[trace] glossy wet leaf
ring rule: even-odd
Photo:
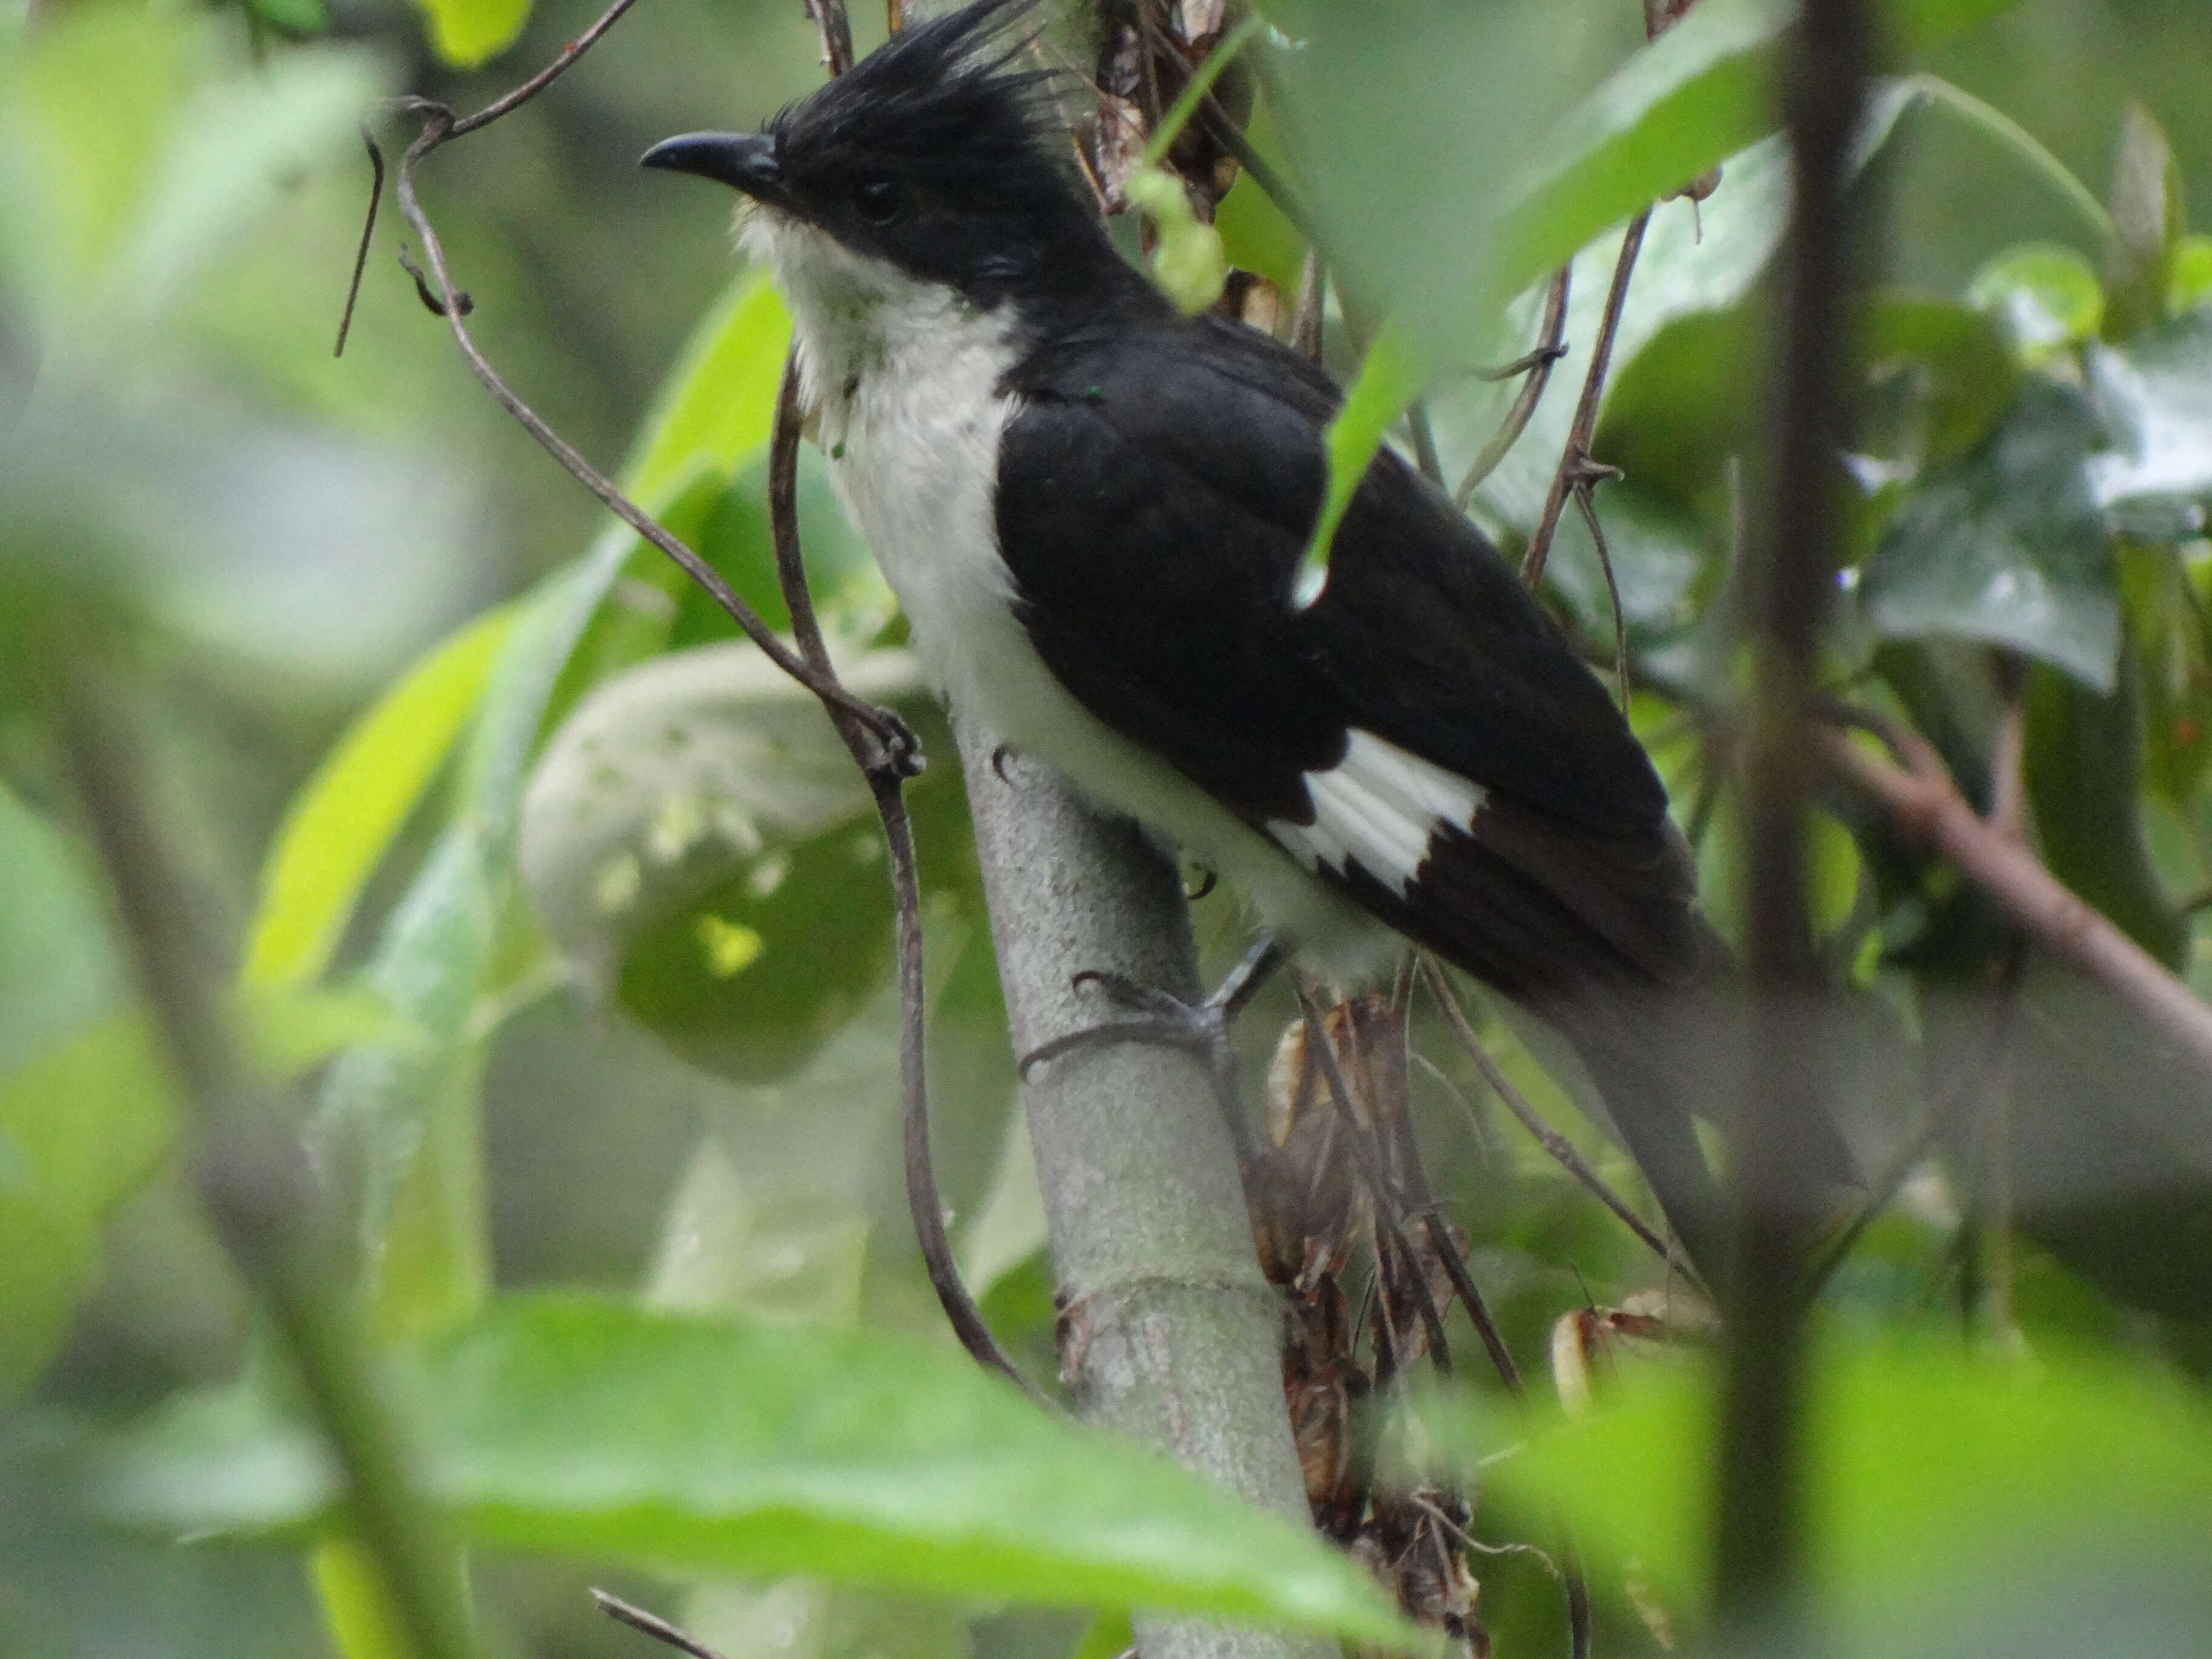
[[[1304,1626],[1389,1646],[1405,1632],[1365,1572],[1304,1529],[1250,1510],[1204,1481],[1124,1443],[1044,1414],[952,1349],[861,1331],[796,1329],[654,1314],[611,1301],[514,1297],[423,1359],[413,1390],[426,1413],[428,1477],[473,1540],[496,1547],[580,1554],[678,1570],[763,1576],[797,1571],[963,1599],[1151,1608]],[[143,1527],[249,1534],[300,1526],[324,1511],[333,1493],[330,1468],[313,1439],[238,1392],[192,1398],[160,1414],[118,1446],[100,1484],[103,1510]]]
[[[2145,541],[2185,540],[2203,535],[2212,519],[2212,312],[2201,308],[2112,348],[2092,348],[2087,358],[2087,378],[2097,410],[2106,424],[2111,451],[2091,459],[2090,471],[2097,497],[2122,532]]]
[[[1968,454],[1929,471],[1893,519],[1864,572],[1862,612],[1875,632],[1892,637],[1951,636],[1982,640],[2047,660],[2094,689],[2112,685],[2119,634],[2118,594],[2086,464],[2100,429],[2085,400],[2070,387],[2031,376],[2014,406],[1987,439]]]

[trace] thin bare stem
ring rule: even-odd
[[[673,1624],[645,1609],[595,1587],[589,1591],[600,1610],[612,1620],[629,1626],[695,1659],[722,1659],[715,1650],[696,1640]]]
[[[1293,309],[1287,343],[1310,361],[1318,362],[1322,356],[1327,278],[1316,252],[1309,247],[1302,266],[1299,289]]]
[[[1616,674],[1620,702],[1624,715],[1627,713],[1631,696],[1630,668],[1624,611],[1614,568],[1593,497],[1593,486],[1597,478],[1619,476],[1618,470],[1587,462],[1572,489],[1573,498],[1595,548],[1608,599],[1614,634]]]
[[[636,0],[615,0],[584,32],[566,44],[544,69],[507,94],[470,115],[454,120],[446,138],[461,137],[501,118],[538,94],[568,70],[586,52],[628,11]]]
[[[1574,489],[1587,461],[1631,278],[1654,210],[1646,207],[1630,222],[1620,251],[1569,436],[1538,523],[1531,537],[1521,570],[1523,582],[1533,588],[1540,581],[1552,543],[1571,490]]]
[[[1692,1284],[1701,1283],[1689,1262],[1656,1232],[1584,1161],[1577,1151],[1534,1110],[1483,1046],[1435,963],[1423,957],[1420,977],[1439,1008],[1453,1036],[1511,1115],[1571,1176],[1593,1194],[1668,1267]]]
[[[1406,416],[1418,470],[1441,489],[1444,485],[1441,461],[1437,452],[1430,416],[1425,401],[1417,398],[1407,408]]]
[[[901,1006],[900,1040],[902,1146],[910,1216],[930,1281],[958,1339],[977,1362],[1006,1376],[1040,1404],[1050,1403],[1000,1348],[959,1274],[946,1234],[930,1146],[925,1041],[926,1018],[919,889],[912,831],[898,776],[870,767],[870,735],[843,711],[832,708],[830,715],[855,761],[866,775],[886,837],[895,903],[895,934]],[[778,581],[800,650],[810,665],[826,677],[834,673],[805,580],[796,506],[796,465],[800,431],[798,363],[795,349],[786,361],[771,430],[769,471],[769,517]]]
[[[360,133],[372,167],[372,185],[361,237],[350,276],[333,350],[333,357],[342,357],[347,342],[370,250],[384,185],[386,166],[383,155],[373,135],[364,126]]]
[[[1522,372],[1528,374],[1504,422],[1470,464],[1453,496],[1457,506],[1464,512],[1477,489],[1508,453],[1526,428],[1547,386],[1554,366],[1564,353],[1564,332],[1573,268],[1569,264],[1561,266],[1549,283],[1539,329],[1539,345],[1515,365],[1506,365],[1503,374]]]
[[[805,0],[808,15],[815,22],[822,41],[823,63],[830,76],[841,75],[854,66],[854,54],[850,24],[844,0]],[[892,21],[896,31],[897,19]]]
[[[397,193],[401,212],[420,240],[449,331],[471,370],[495,398],[557,462],[635,532],[665,554],[704,590],[770,660],[829,707],[845,712],[868,731],[878,747],[871,765],[888,767],[908,775],[919,769],[920,752],[911,732],[896,715],[853,696],[835,678],[817,670],[771,631],[714,568],[635,504],[546,423],[499,375],[475,343],[461,313],[441,240],[416,196],[413,173],[422,158],[462,131],[443,107],[414,100],[410,106],[426,123],[398,164]],[[520,100],[512,95],[492,107],[505,112]],[[633,0],[620,0],[601,23],[617,15]],[[571,61],[580,46],[566,49],[560,67]],[[550,74],[536,77],[535,86],[550,80]]]
[[[1369,1132],[1358,1121],[1346,1082],[1316,1006],[1304,986],[1293,984],[1304,1025],[1306,1050],[1322,1072],[1335,1113],[1372,1197],[1379,1257],[1382,1241],[1387,1239],[1407,1267],[1406,1274],[1428,1340],[1431,1358],[1440,1373],[1449,1374],[1451,1364],[1442,1321],[1419,1262],[1404,1231],[1402,1208],[1389,1176],[1380,1162]],[[1384,1325],[1389,1324],[1389,1296],[1383,1294]]]

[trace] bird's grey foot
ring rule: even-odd
[[[1273,940],[1262,935],[1211,995],[1194,1004],[1115,973],[1086,970],[1075,975],[1073,985],[1094,990],[1116,1007],[1116,1016],[1048,1041],[1021,1057],[1018,1069],[1025,1079],[1035,1067],[1070,1053],[1103,1044],[1130,1042],[1173,1048],[1194,1055],[1206,1069],[1209,1082],[1242,1163],[1252,1151],[1251,1135],[1238,1089],[1237,1060],[1229,1032],[1236,1017],[1282,963],[1282,953]]]

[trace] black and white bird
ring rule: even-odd
[[[1234,882],[1269,931],[1339,981],[1371,972],[1410,939],[1533,1010],[1574,1044],[1692,1258],[1713,1274],[1719,1226],[1712,1184],[1678,1087],[1641,1040],[1639,1007],[1697,975],[1703,947],[1692,864],[1656,775],[1611,698],[1492,547],[1450,502],[1386,450],[1372,463],[1334,538],[1324,591],[1303,606],[1293,589],[1325,489],[1324,434],[1340,393],[1316,365],[1237,321],[1183,315],[1113,248],[1027,46],[1024,0],[987,0],[904,33],[753,134],[688,134],[652,149],[645,164],[717,179],[741,191],[740,245],[771,270],[793,316],[805,398],[842,501],[906,612],[915,647],[957,710]]]

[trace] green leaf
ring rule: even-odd
[[[495,652],[464,759],[456,815],[387,923],[363,978],[395,1012],[411,1040],[362,1044],[334,1065],[307,1127],[322,1156],[350,1180],[362,1260],[377,1267],[378,1316],[387,1332],[418,1334],[474,1309],[489,1280],[475,1114],[484,1036],[473,1019],[495,970],[500,898],[511,879],[522,775],[559,672],[635,542],[626,526],[611,526],[584,560],[548,578],[516,605]]]
[[[1416,1641],[1365,1571],[1304,1529],[1249,1509],[1205,1481],[1120,1441],[1044,1414],[948,1347],[869,1333],[794,1329],[662,1315],[583,1297],[514,1297],[424,1358],[416,1391],[428,1415],[427,1476],[475,1541],[495,1547],[582,1554],[659,1568],[762,1576],[796,1572],[963,1599],[1150,1609],[1309,1628],[1389,1648]],[[314,1440],[230,1393],[170,1407],[118,1447],[100,1486],[106,1512],[140,1525],[201,1533],[262,1533],[310,1522],[331,1503],[335,1484]]]
[[[97,1018],[115,998],[118,975],[100,887],[75,847],[42,817],[0,783],[0,1074]]]
[[[2122,532],[2144,541],[2187,540],[2204,534],[2212,512],[2212,313],[2202,309],[2136,336],[2117,348],[2092,347],[2084,360],[2091,394],[2107,429],[2111,453],[2093,458],[2088,466],[2097,497]]]
[[[1947,1346],[1826,1352],[1814,1375],[1802,1442],[1810,1462],[1807,1532],[1812,1590],[1822,1608],[1855,1619],[1928,1608],[1975,1585],[2012,1586],[2016,1573],[2043,1577],[2053,1559],[2066,1559],[2069,1583],[2106,1548],[2150,1547],[2185,1559],[2212,1547],[2212,1425],[2201,1402],[2165,1376],[2051,1350],[2017,1363],[1967,1358]],[[1717,1407],[1711,1377],[1686,1367],[1629,1377],[1591,1419],[1568,1425],[1543,1412],[1513,1425],[1517,1451],[1484,1468],[1486,1491],[1528,1514],[1556,1514],[1582,1538],[1592,1560],[1592,1583],[1611,1583],[1625,1561],[1668,1604],[1695,1607],[1705,1594]],[[1458,1444],[1470,1451],[1498,1449],[1472,1411],[1456,1419]]]
[[[428,20],[430,40],[440,59],[459,68],[474,68],[514,44],[530,13],[530,0],[416,0]]]
[[[541,915],[586,993],[603,997],[619,982],[623,1006],[696,1062],[747,1082],[769,1082],[811,1054],[888,963],[889,904],[866,785],[814,698],[745,642],[697,647],[645,663],[600,687],[565,720],[534,773],[522,812],[521,869]],[[903,653],[876,653],[846,665],[845,678],[859,695],[878,700],[916,689],[915,665]]]
[[[2176,316],[2197,307],[2212,295],[2212,236],[2198,234],[2185,237],[2175,252],[2172,285],[2168,295],[2168,311]]]
[[[1984,264],[1969,284],[1968,299],[1975,307],[1995,314],[2025,355],[2034,360],[2072,348],[2095,336],[2101,325],[2105,301],[2095,270],[2083,255],[2060,244],[2029,243],[2006,249]]]
[[[2131,651],[2122,651],[2118,680],[2109,690],[2097,695],[2045,670],[2033,675],[2027,695],[2024,775],[2043,858],[2053,874],[2170,968],[2179,969],[2188,953],[2189,928],[2152,867],[2144,837],[2140,669]]]
[[[2106,341],[2121,342],[2164,319],[2185,230],[2183,185],[2179,165],[2162,128],[2142,104],[2131,102],[2124,112],[2110,196],[2112,232],[2104,252],[2103,281],[2106,303],[2102,331]]]
[[[1680,21],[1632,58],[1571,113],[1546,145],[1544,163],[1522,183],[1502,220],[1501,287],[1513,292],[1570,258],[1594,237],[1773,131],[1778,120],[1772,91],[1779,46],[1796,9],[1770,0],[1702,0]],[[2007,9],[2012,0],[1893,0],[1882,9],[1886,37],[1906,52],[1921,52],[1955,31]]]
[[[323,0],[248,0],[253,15],[268,25],[295,36],[307,36],[320,33],[329,27],[330,16]]]
[[[100,1225],[112,1208],[149,1175],[170,1146],[176,1121],[170,1085],[143,1018],[134,1010],[116,1013],[55,1044],[0,1079],[0,1256],[9,1266],[0,1275],[0,1401],[10,1401],[37,1376],[64,1334],[68,1316],[97,1278]]]
[[[1335,533],[1389,426],[1401,416],[1419,393],[1425,378],[1406,331],[1389,323],[1374,337],[1339,410],[1328,426],[1325,439],[1328,468],[1324,500],[1303,557],[1299,585],[1300,604],[1310,604],[1318,597],[1327,579],[1328,563]]]
[[[261,902],[251,930],[241,977],[248,985],[300,984],[320,977],[352,912],[360,890],[445,759],[478,700],[514,615],[503,607],[466,626],[419,661],[349,728],[292,803],[264,864]]]
[[[655,507],[702,465],[726,474],[768,441],[777,391],[790,337],[790,319],[766,273],[750,272],[738,278],[698,325],[665,382],[663,394],[641,429],[645,435],[623,474],[629,494],[649,508]]]
[[[1891,522],[1865,569],[1861,592],[1864,618],[1877,633],[1892,637],[1947,635],[1982,640],[2047,660],[2094,689],[2112,687],[2119,636],[2118,604],[2101,520],[2089,487],[2085,461],[2098,434],[2095,422],[2081,394],[2054,381],[2031,376],[2010,412],[1984,441],[1957,461],[1930,470]]]

